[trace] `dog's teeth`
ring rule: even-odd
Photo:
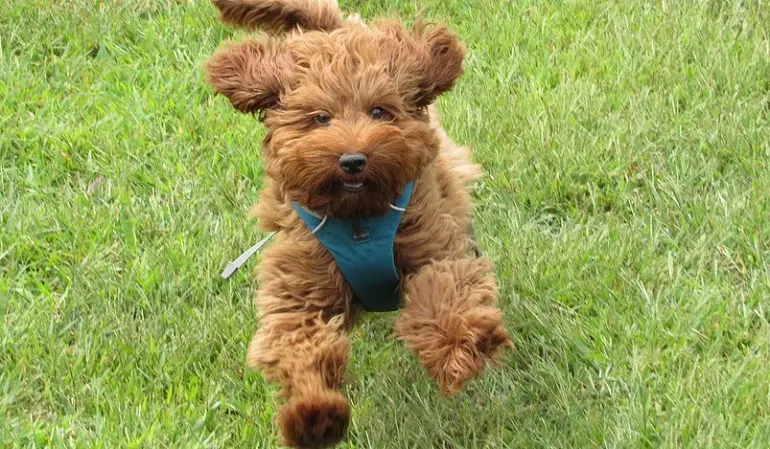
[[[345,187],[352,188],[359,188],[363,186],[363,184],[362,182],[354,183],[350,183],[347,182],[343,183]]]

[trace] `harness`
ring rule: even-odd
[[[399,283],[400,278],[395,265],[393,249],[396,233],[413,191],[413,183],[410,182],[384,215],[366,218],[340,219],[326,216],[322,217],[315,213],[304,208],[295,202],[293,208],[311,232],[331,254],[351,287],[357,299],[365,310],[373,312],[397,311],[400,301]]]
[[[326,216],[321,216],[304,208],[295,202],[291,204],[295,211],[311,232],[331,254],[351,287],[357,299],[365,310],[375,312],[394,311],[398,309],[400,301],[400,278],[395,266],[393,248],[395,237],[403,215],[413,193],[413,182],[410,182],[384,215],[375,217],[344,220]],[[276,230],[247,250],[227,266],[220,276],[224,279],[228,279],[251,257],[275,236]],[[478,258],[482,254],[475,241],[472,224],[469,222],[468,229],[470,248]]]

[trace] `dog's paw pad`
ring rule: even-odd
[[[341,440],[345,435],[348,426],[350,414],[349,406],[342,395],[334,391],[324,391],[319,393],[309,394],[304,394],[300,397],[294,398],[279,412],[279,423],[287,446],[303,449],[318,449],[332,446]]]

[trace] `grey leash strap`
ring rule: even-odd
[[[271,232],[269,235],[247,250],[230,263],[229,263],[220,276],[224,279],[228,279],[250,258],[266,244],[277,232]]]

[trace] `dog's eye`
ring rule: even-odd
[[[392,114],[386,110],[378,107],[374,107],[370,112],[371,119],[377,120],[388,121],[393,119]]]
[[[329,114],[325,113],[319,113],[314,116],[314,120],[317,124],[324,125],[328,125],[331,120],[331,116]]]

